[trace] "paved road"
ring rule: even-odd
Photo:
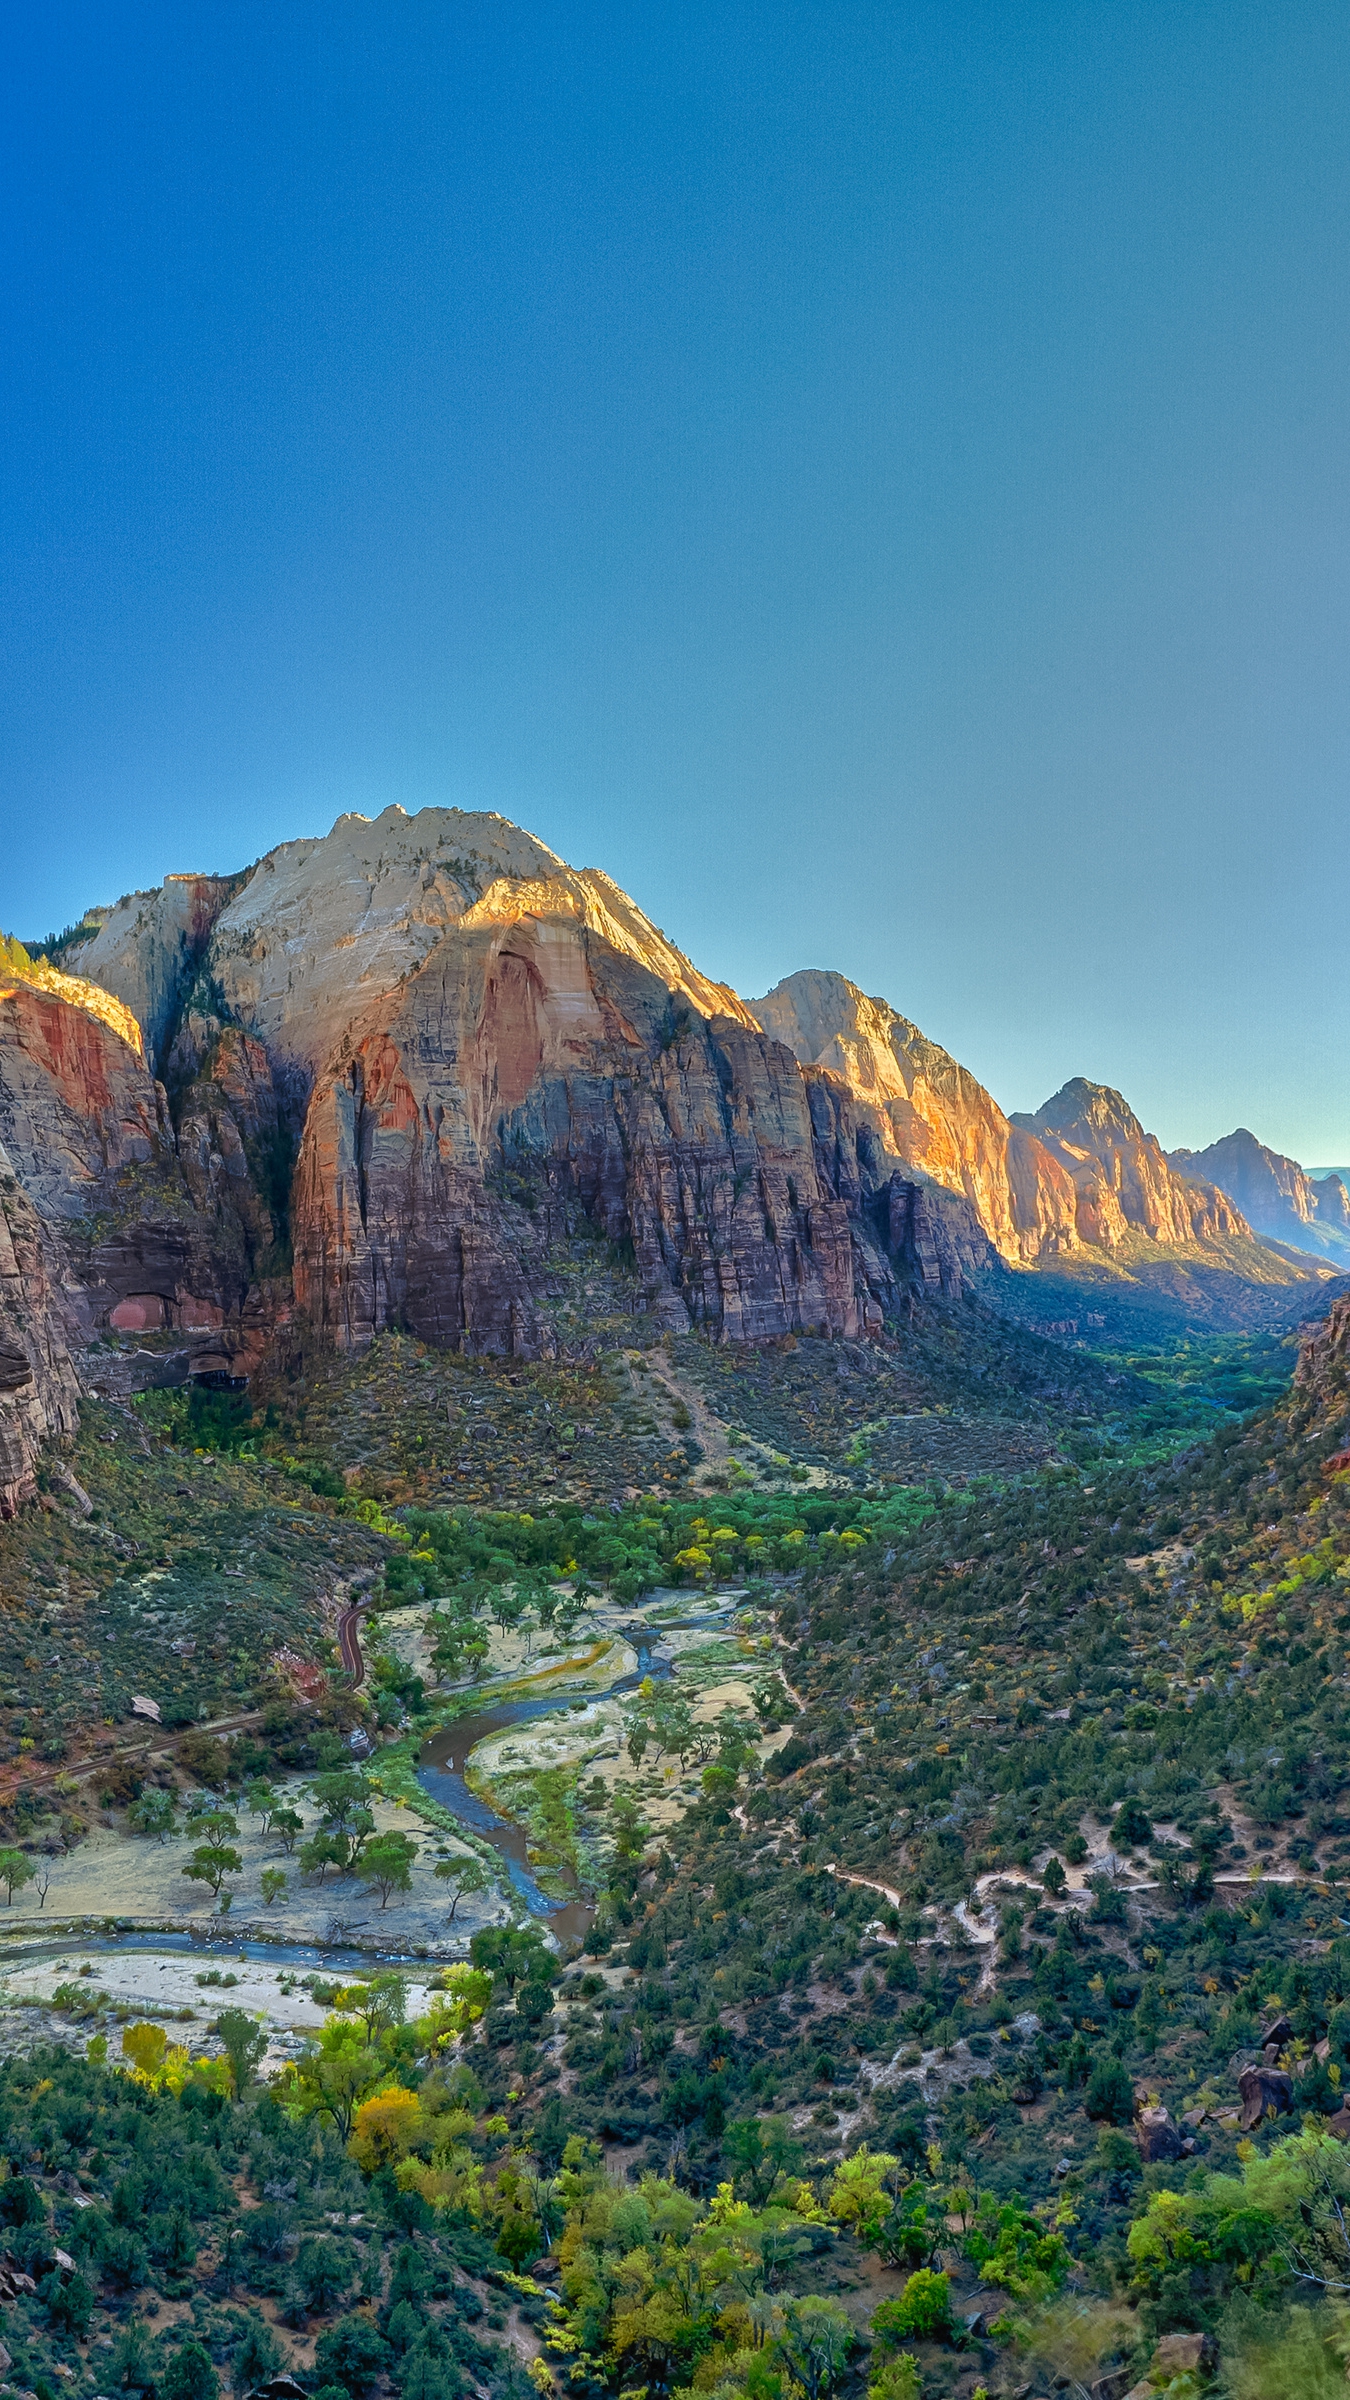
[[[352,1676],[353,1686],[358,1688],[365,1678],[366,1668],[357,1630],[360,1618],[372,1605],[368,1600],[348,1606],[340,1613],[337,1626],[337,1637],[342,1663]]]

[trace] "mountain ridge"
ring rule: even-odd
[[[1338,1173],[1315,1179],[1298,1162],[1263,1145],[1248,1129],[1242,1127],[1199,1152],[1180,1150],[1169,1153],[1172,1164],[1186,1173],[1198,1169],[1228,1193],[1259,1233],[1350,1266],[1350,1196]]]
[[[808,970],[753,1003],[703,974],[601,869],[574,870],[532,835],[497,814],[393,807],[279,847],[237,875],[181,875],[95,911],[0,993],[0,1136],[58,1267],[60,1309],[33,1266],[33,1348],[69,1357],[106,1333],[169,1331],[189,1338],[192,1371],[247,1377],[276,1346],[301,1337],[348,1347],[401,1327],[438,1346],[526,1359],[551,1356],[562,1342],[551,1260],[584,1227],[625,1263],[634,1315],[653,1329],[750,1342],[806,1333],[865,1339],[930,1300],[999,1290],[1009,1267],[1093,1260],[1127,1279],[1194,1252],[1222,1278],[1300,1286],[1300,1266],[1261,1246],[1224,1196],[1177,1173],[1119,1096],[1080,1080],[1030,1120],[1010,1119],[970,1073],[908,1020],[838,976]]]

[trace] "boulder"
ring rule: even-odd
[[[1260,2037],[1260,2045],[1264,2051],[1273,2046],[1277,2051],[1293,2039],[1293,2028],[1288,2016],[1280,2013],[1262,2031]]]
[[[1239,2090],[1242,2100],[1241,2131],[1250,2133],[1266,2116],[1292,2112],[1293,2107],[1293,2084],[1290,2076],[1269,2066],[1246,2068],[1239,2077]]]
[[[1171,2162],[1182,2155],[1182,2139],[1167,2109],[1161,2106],[1141,2108],[1136,2119],[1136,2133],[1141,2159],[1145,2164]]]
[[[1170,2334],[1162,2338],[1157,2345],[1151,2367],[1152,2375],[1173,2377],[1185,2374],[1211,2370],[1217,2361],[1217,2346],[1209,2333],[1191,2332]]]

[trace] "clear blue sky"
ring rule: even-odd
[[[1338,5],[1055,5],[549,5],[46,3],[7,12],[0,42],[0,808],[4,926],[37,935],[166,870],[239,865],[276,841],[393,800],[501,808],[577,862],[605,865],[705,967],[752,993],[798,965],[836,965],[919,1020],[1015,1107],[1034,1106],[1073,1072],[1119,1084],[1168,1143],[1203,1143],[1240,1122],[1312,1162],[1350,1156],[1346,794],[1350,736],[1350,10]]]

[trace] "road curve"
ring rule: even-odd
[[[352,1676],[353,1688],[359,1687],[365,1678],[366,1667],[358,1632],[359,1620],[372,1604],[367,1600],[347,1607],[340,1613],[337,1624],[337,1637],[342,1664]]]

